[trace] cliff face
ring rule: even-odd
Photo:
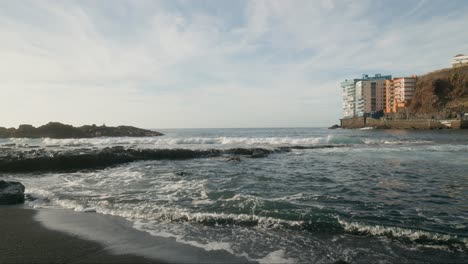
[[[428,118],[432,117],[444,119],[454,117],[455,113],[468,112],[468,66],[464,67],[445,69],[427,74],[418,77],[415,94],[409,108],[410,115],[417,117]]]
[[[6,128],[0,127],[0,138],[40,138],[44,137],[53,138],[80,138],[103,137],[135,137],[158,136],[164,135],[161,133],[129,126],[124,126],[112,127],[91,125],[91,126],[74,127],[70,125],[63,124],[56,122],[51,122],[37,128],[31,125],[20,125],[18,129],[12,128]]]

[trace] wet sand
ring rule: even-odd
[[[25,206],[0,206],[0,263],[154,263],[252,263],[243,257],[237,257],[224,250],[207,250],[178,242],[173,238],[157,237],[133,228],[130,222],[120,217],[91,213],[75,212],[70,210],[56,209],[35,209]]]
[[[18,207],[1,206],[0,209],[0,253],[0,263],[162,263],[161,261],[130,254],[118,254],[112,253],[99,243],[82,239],[74,235],[47,229],[34,219],[37,210]]]

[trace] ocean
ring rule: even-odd
[[[26,187],[28,205],[37,208],[63,208],[76,211],[119,216],[129,220],[135,229],[147,232],[153,236],[174,238],[178,242],[202,248],[207,251],[224,250],[234,255],[262,263],[333,263],[339,261],[362,263],[466,262],[468,258],[468,130],[331,130],[320,128],[265,128],[261,129],[160,129],[164,136],[147,138],[38,139],[0,139],[0,153],[29,153],[33,150],[40,150],[45,153],[76,153],[99,152],[110,148],[164,150],[186,149],[202,155],[180,157],[174,154],[103,167],[66,171],[45,171],[14,173],[1,172],[1,178],[20,180]]]

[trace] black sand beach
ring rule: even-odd
[[[181,243],[172,238],[156,237],[144,232],[134,229],[128,221],[120,217],[91,213],[75,212],[71,210],[55,209],[34,209],[24,206],[0,206],[0,225],[1,229],[0,244],[0,263],[250,263],[247,259],[235,256],[223,250],[213,250],[207,251],[201,248]]]
[[[111,253],[98,243],[81,239],[76,236],[60,232],[47,229],[34,219],[37,210],[20,207],[1,206],[0,209],[0,225],[1,229],[0,244],[0,263],[161,263],[160,261],[129,254],[125,254],[119,255]]]

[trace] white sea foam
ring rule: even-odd
[[[258,145],[265,146],[283,146],[292,145],[311,146],[321,144],[390,144],[394,145],[398,144],[429,144],[433,141],[410,141],[382,139],[375,139],[341,135],[326,135],[328,136],[310,137],[165,137],[143,137],[139,138],[131,137],[114,137],[70,139],[54,139],[50,138],[34,139],[9,139],[1,145],[15,144],[20,147],[22,146],[35,145],[42,147],[103,147],[120,145],[125,146],[149,148],[189,147],[217,145],[222,146],[254,146]]]
[[[263,137],[259,138],[239,137],[200,137],[178,138],[147,137],[146,138],[117,137],[119,138],[102,138],[80,139],[54,139],[46,138],[42,140],[42,145],[63,146],[100,146],[105,145],[109,146],[114,145],[136,145],[159,146],[184,145],[289,145],[313,145],[321,143],[327,143],[327,138],[316,137],[308,138],[275,137]]]
[[[296,227],[301,227],[304,223],[304,221],[285,220],[272,217],[267,217],[257,215],[243,214],[209,213],[199,212],[193,212],[186,209],[161,206],[156,205],[152,202],[145,202],[138,204],[116,204],[110,205],[105,201],[83,201],[59,198],[51,192],[35,188],[29,188],[27,193],[38,199],[30,203],[31,206],[40,207],[53,206],[83,212],[90,208],[99,213],[120,216],[128,219],[155,220],[166,222],[181,222],[204,223],[216,224],[221,223],[238,224],[240,225],[254,223],[256,226],[266,228],[281,228],[285,226]],[[233,197],[234,201],[240,198]]]
[[[370,234],[376,236],[387,236],[399,238],[408,239],[412,241],[421,240],[426,240],[444,242],[455,241],[459,241],[464,247],[468,247],[468,239],[464,238],[459,238],[455,236],[430,232],[419,230],[397,227],[393,227],[378,225],[369,225],[361,223],[355,222],[348,222],[341,219],[337,218],[338,221],[347,232],[354,232]]]
[[[138,230],[146,232],[154,236],[170,238],[175,238],[177,242],[194,246],[203,249],[207,251],[224,250],[232,254],[235,254],[230,243],[224,242],[214,242],[201,243],[196,241],[188,240],[184,239],[182,235],[176,234],[175,232],[159,231],[152,230],[147,228],[145,223],[138,221],[134,221],[133,227]]]
[[[262,264],[284,264],[295,263],[296,261],[295,259],[286,257],[285,250],[278,250],[270,253],[263,258],[259,259],[257,259],[255,260]]]
[[[262,258],[252,258],[248,253],[244,252],[236,252],[233,248],[233,244],[228,242],[210,241],[200,242],[185,238],[183,230],[173,227],[168,230],[154,230],[150,227],[148,227],[148,224],[140,221],[134,221],[134,228],[138,230],[146,232],[154,236],[169,238],[174,238],[178,242],[184,244],[190,245],[196,247],[201,248],[207,251],[223,250],[228,252],[234,255],[239,257],[243,257],[250,261],[261,263],[273,263],[271,264],[280,263],[294,263],[297,261],[292,258],[288,258],[284,249],[273,251],[269,253]]]

